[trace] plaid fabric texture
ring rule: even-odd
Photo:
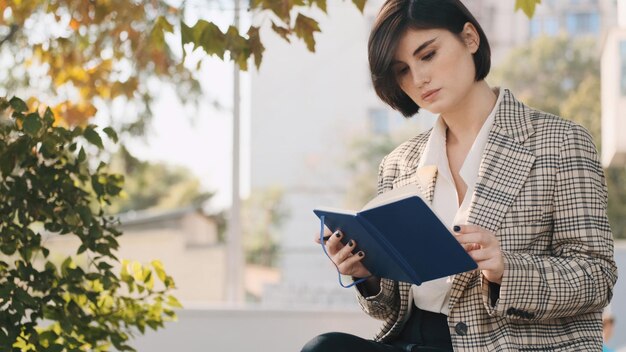
[[[611,299],[613,287],[617,279],[612,235],[606,214],[607,192],[603,171],[599,162],[596,149],[588,132],[577,124],[528,107],[516,100],[509,90],[505,90],[482,158],[468,222],[495,232],[503,251],[505,270],[498,299],[492,307],[490,299],[490,284],[476,271],[456,275],[452,286],[448,321],[455,351],[601,351],[602,341],[601,311]],[[421,184],[426,199],[432,201],[437,172],[425,177],[416,173],[416,167],[430,135],[428,131],[401,145],[383,159],[380,166],[378,193],[409,184]],[[375,340],[389,341],[399,334],[411,310],[412,302],[410,284],[382,279],[380,294],[367,298],[357,292],[358,301],[365,312],[384,323]]]

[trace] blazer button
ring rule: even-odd
[[[468,328],[466,324],[462,322],[460,322],[455,325],[455,331],[458,335],[463,336],[464,336],[467,334]]]

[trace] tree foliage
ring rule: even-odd
[[[349,147],[350,155],[346,165],[349,171],[352,176],[346,199],[347,206],[358,209],[372,199],[377,193],[377,185],[378,167],[383,157],[389,153],[398,145],[405,140],[405,134],[400,135],[396,134],[392,135],[385,134],[383,135],[370,135],[352,140]]]
[[[573,39],[566,36],[558,37],[542,37],[521,48],[515,48],[488,80],[512,89],[516,96],[531,106],[563,117],[583,125],[591,134],[597,146],[601,149],[601,101],[600,62],[595,51],[588,49],[595,47],[595,42],[592,38]],[[609,195],[608,215],[615,237],[626,238],[626,223],[623,219],[623,215],[626,211],[626,187],[623,186],[626,179],[626,170],[623,166],[605,169]]]
[[[176,84],[178,95],[185,101],[196,99],[200,92],[198,83],[190,72],[173,54],[166,46],[164,32],[172,29],[168,22],[181,20],[182,10],[168,5],[163,1],[136,1],[118,0],[96,1],[70,0],[31,0],[27,1],[0,1],[0,33],[5,34],[1,39],[0,55],[11,64],[4,64],[2,83],[6,94],[17,94],[24,96],[33,96],[51,106],[55,115],[70,125],[84,125],[96,112],[98,107],[112,108],[113,102],[117,100],[129,105],[124,111],[137,111],[136,116],[124,116],[124,128],[136,132],[141,132],[145,121],[151,116],[150,104],[155,93],[153,78]],[[36,105],[35,99],[31,99],[30,106]]]
[[[200,180],[196,177],[185,167],[169,165],[161,162],[152,162],[139,160],[130,154],[123,145],[112,158],[110,165],[111,169],[124,175],[125,179],[124,187],[119,197],[112,201],[110,211],[116,213],[134,210],[157,209],[163,210],[201,204],[210,199],[214,194],[202,190]]]
[[[232,60],[244,70],[248,68],[248,58],[253,57],[256,67],[260,66],[264,49],[258,27],[253,25],[243,32],[231,25],[224,31],[214,23],[201,19],[191,26],[185,23],[185,1],[178,8],[162,0],[151,1],[123,0],[91,1],[77,0],[34,0],[30,1],[0,1],[0,56],[9,61],[4,67],[0,80],[6,94],[18,93],[22,96],[38,96],[28,102],[31,107],[42,101],[51,106],[56,116],[69,125],[84,125],[102,106],[112,110],[116,99],[130,105],[124,112],[133,111],[132,116],[122,116],[120,128],[141,134],[152,113],[150,105],[156,93],[154,78],[175,84],[178,95],[185,102],[197,102],[201,88],[192,71],[184,64],[185,53],[200,48],[208,55],[214,55],[223,60]],[[271,28],[288,42],[295,37],[303,40],[312,52],[315,48],[315,33],[320,31],[317,21],[301,13],[314,5],[326,12],[326,0],[254,0],[249,5],[249,11],[265,12],[272,24]],[[178,57],[173,53],[181,49],[169,47],[181,44],[183,57]],[[365,0],[354,0],[361,11]],[[169,35],[175,38],[167,43],[165,38]]]
[[[529,105],[547,112],[560,115],[564,103],[569,100],[581,87],[581,83],[587,79],[590,84],[592,77],[599,77],[599,62],[595,50],[588,50],[596,45],[593,38],[574,39],[564,35],[554,37],[542,36],[525,45],[512,50],[498,67],[493,71],[488,80],[509,87],[514,91],[515,95]],[[593,96],[599,98],[599,90]],[[599,122],[599,118],[591,120]]]
[[[284,190],[278,187],[270,187],[262,190],[255,190],[248,199],[244,202],[242,211],[243,239],[244,249],[247,263],[257,264],[267,266],[273,266],[277,265],[278,255],[280,249],[279,244],[278,231],[289,215],[288,211],[283,204]]]
[[[0,79],[6,95],[19,93],[20,96],[33,96],[51,106],[56,116],[70,125],[84,125],[103,106],[113,111],[113,101],[118,100],[133,107],[124,109],[125,113],[135,111],[132,115],[121,118],[118,128],[141,134],[152,114],[150,104],[155,97],[154,78],[175,84],[180,98],[185,102],[198,102],[200,87],[191,70],[183,64],[187,52],[201,49],[208,55],[235,62],[243,70],[248,70],[248,60],[252,58],[256,67],[260,67],[265,48],[260,35],[260,23],[241,30],[233,26],[223,29],[213,22],[201,19],[192,25],[185,23],[186,1],[176,7],[163,0],[148,1],[128,0],[87,1],[81,0],[30,0],[26,1],[0,1],[0,56],[7,60]],[[312,6],[327,14],[327,0],[251,0],[247,5],[247,11],[269,22],[271,29],[285,41],[302,40],[310,51],[315,52],[315,34],[321,32],[318,21],[308,15]],[[522,9],[530,18],[540,0],[516,0],[516,9]],[[170,46],[182,44],[183,58],[177,57]],[[364,10],[367,0],[351,0],[360,12]],[[167,35],[178,40],[165,41]],[[31,107],[35,105],[35,99],[30,100]]]
[[[29,112],[27,103],[13,97],[10,101],[0,98],[0,111],[4,117],[0,121],[0,259],[0,351],[105,351],[114,347],[119,350],[133,350],[127,343],[136,328],[143,333],[147,327],[156,329],[176,316],[172,308],[181,306],[169,293],[174,287],[174,280],[166,274],[161,263],[154,260],[149,267],[136,262],[123,262],[118,266],[114,252],[118,247],[117,237],[122,234],[116,229],[117,220],[106,215],[106,205],[122,191],[123,177],[106,171],[106,164],[92,165],[93,151],[101,149],[104,143],[100,131],[93,125],[68,129],[54,125],[54,115],[48,108],[42,116],[37,112]],[[55,262],[45,241],[54,236],[75,236],[80,242],[75,255]],[[112,129],[106,128],[102,131],[112,139],[118,138]],[[115,266],[122,267],[119,276],[113,272]]]

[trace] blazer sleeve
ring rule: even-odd
[[[400,305],[400,299],[397,282],[393,280],[382,278],[380,285],[380,291],[375,295],[369,297],[367,292],[363,291],[359,284],[357,287],[357,298],[360,306],[365,313],[376,319],[383,320],[387,320],[392,316],[396,315]]]
[[[504,273],[497,300],[493,296],[494,287],[483,278],[483,301],[490,315],[525,320],[543,320],[577,315],[600,310],[610,302],[614,285],[617,279],[617,270],[614,259],[614,243],[607,216],[607,190],[603,170],[599,161],[596,149],[588,132],[580,126],[572,124],[560,148],[560,158],[555,177],[552,247],[552,256],[540,256],[524,253],[503,251],[504,263]]]

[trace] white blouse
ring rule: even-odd
[[[504,89],[499,89],[497,101],[480,130],[459,172],[460,176],[468,187],[462,202],[459,207],[456,187],[449,166],[446,149],[446,133],[447,127],[441,116],[437,119],[417,168],[418,174],[421,169],[436,167],[437,175],[432,204],[432,208],[446,226],[452,231],[453,226],[466,224],[469,216],[471,201],[474,191],[483,152],[487,142],[489,132],[493,124],[497,109],[502,99]],[[454,275],[422,283],[419,287],[413,284],[412,289],[414,304],[421,309],[437,313],[449,314],[448,304]]]

